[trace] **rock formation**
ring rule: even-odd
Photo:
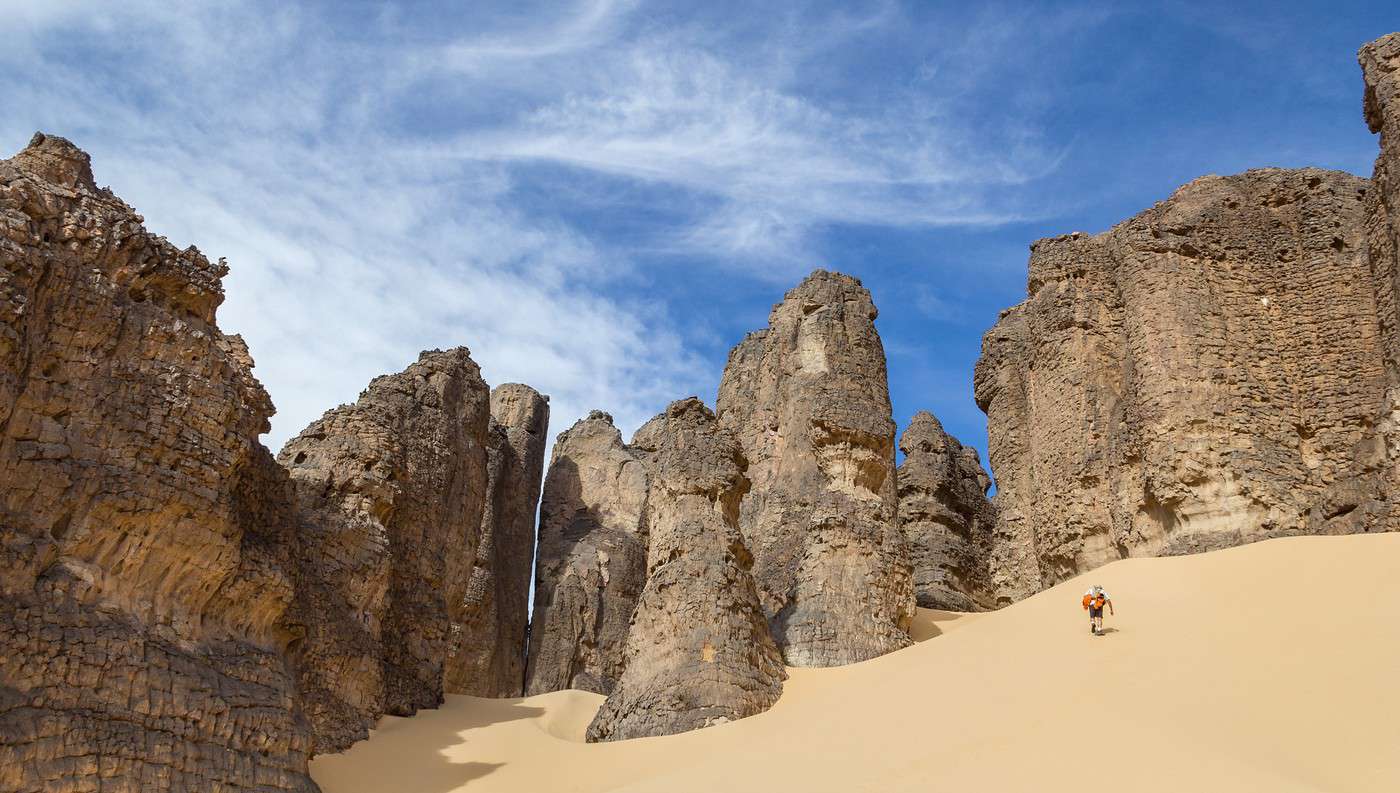
[[[294,654],[305,706],[313,724],[317,751],[337,751],[362,738],[381,714],[406,715],[441,702],[451,623],[462,621],[460,612],[470,583],[487,490],[487,436],[491,396],[466,348],[426,352],[402,373],[375,378],[356,403],[331,410],[286,444],[278,456],[295,484],[300,516],[296,606],[289,618],[306,633]]]
[[[1384,325],[1393,322],[1394,308],[1379,304],[1372,290],[1363,211],[1367,204],[1367,181],[1338,171],[1264,169],[1228,177],[1206,176],[1181,188],[1167,200],[1100,235],[1071,234],[1033,244],[1026,302],[1006,311],[985,337],[975,376],[976,401],[988,415],[991,465],[997,479],[998,524],[992,562],[995,592],[1004,600],[1018,598],[1119,557],[1187,553],[1308,530],[1309,505],[1351,469],[1354,448],[1372,422],[1387,388]]]
[[[772,310],[768,329],[749,334],[730,354],[719,392],[717,414],[742,444],[752,488],[741,503],[740,526],[755,559],[753,574],[773,635],[791,666],[828,666],[861,661],[909,645],[907,630],[914,606],[912,579],[903,538],[897,524],[894,437],[883,347],[873,324],[877,312],[868,293],[854,277],[818,270],[792,291]]]
[[[1308,517],[1311,532],[1400,531],[1400,512],[1392,495],[1400,485],[1400,226],[1400,114],[1400,34],[1392,34],[1365,45],[1359,55],[1365,85],[1364,115],[1371,132],[1380,134],[1380,151],[1365,202],[1365,228],[1370,267],[1370,284],[1378,310],[1387,389],[1355,451],[1352,475],[1337,479],[1315,503]]]
[[[986,495],[990,480],[981,465],[976,451],[946,433],[936,418],[928,412],[919,412],[900,438],[900,449],[906,457],[897,470],[900,524],[908,545],[917,603],[922,608],[975,612],[997,606],[991,590],[989,563],[995,512]]]
[[[646,579],[647,551],[646,500],[650,477],[643,457],[625,445],[609,414],[596,411],[557,437],[541,500],[534,608],[532,617],[525,693],[534,694],[570,688],[610,694],[624,667],[623,649],[631,617]]]
[[[0,491],[0,789],[17,791],[138,790],[315,790],[306,773],[310,736],[295,710],[295,683],[281,655],[292,637],[279,624],[291,597],[286,479],[257,441],[273,410],[241,338],[223,334],[215,323],[225,265],[212,264],[193,247],[181,251],[142,227],[142,218],[112,193],[95,185],[88,156],[64,139],[38,134],[22,153],[0,163]]]
[[[677,733],[738,719],[764,711],[778,700],[786,674],[780,654],[772,638],[749,571],[752,561],[738,530],[739,502],[747,485],[744,460],[733,437],[717,425],[714,415],[696,398],[676,402],[637,432],[631,447],[646,456],[651,475],[645,522],[649,529],[648,574],[626,638],[624,672],[587,731],[588,741],[615,740]]]
[[[453,623],[445,679],[446,692],[492,697],[514,697],[522,695],[531,571],[534,558],[535,522],[542,476],[549,412],[548,398],[525,385],[511,383],[492,389],[490,432],[488,436],[487,493],[476,557],[458,621]]]

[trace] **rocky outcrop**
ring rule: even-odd
[[[647,527],[645,519],[649,475],[644,457],[625,445],[609,414],[596,411],[557,437],[541,500],[534,608],[531,627],[525,692],[530,695],[571,688],[609,694],[624,669],[624,646],[632,613],[647,578]]]
[[[755,560],[753,573],[773,635],[791,666],[830,666],[861,661],[909,645],[907,630],[914,608],[913,585],[903,537],[897,525],[894,437],[883,348],[873,323],[877,313],[868,292],[854,277],[817,270],[772,309],[768,329],[749,334],[730,354],[719,392],[717,412],[721,421],[741,442],[752,487],[741,503],[740,527]]]
[[[977,452],[946,433],[932,413],[919,412],[902,435],[898,446],[905,457],[897,472],[900,525],[908,545],[917,604],[924,608],[975,612],[997,606],[991,587],[989,561],[996,514],[986,494],[991,481],[980,464]]]
[[[314,729],[317,751],[337,751],[362,738],[381,714],[406,715],[441,702],[451,623],[459,623],[473,567],[487,489],[487,436],[490,413],[489,392],[466,348],[426,352],[402,373],[375,378],[356,403],[331,410],[286,444],[278,456],[295,485],[300,516],[296,606],[288,618],[305,632],[293,655],[300,674],[301,692]]]
[[[649,530],[646,583],[635,608],[625,646],[624,671],[588,729],[587,740],[599,741],[672,734],[742,718],[764,711],[778,700],[786,674],[780,654],[772,638],[749,570],[753,561],[738,530],[739,502],[748,484],[743,474],[746,463],[733,436],[719,427],[713,414],[696,398],[677,401],[636,433],[632,449],[646,456],[651,475],[645,522]]]
[[[549,407],[548,398],[526,385],[512,383],[496,387],[490,394],[491,416],[487,455],[487,494],[475,562],[460,611],[460,622],[453,622],[444,682],[447,692],[489,697],[520,697],[523,689],[530,578],[534,557],[535,525],[547,436]]]
[[[17,791],[138,790],[314,790],[306,772],[310,738],[296,711],[294,681],[281,655],[292,638],[280,622],[292,596],[287,479],[257,442],[273,410],[241,339],[221,333],[214,320],[226,267],[147,232],[135,211],[94,181],[88,156],[64,139],[40,134],[16,157],[0,162],[0,750],[0,789]]]
[[[1015,599],[1120,557],[1188,553],[1309,530],[1310,506],[1337,481],[1350,475],[1356,444],[1364,438],[1387,389],[1386,355],[1381,342],[1394,308],[1379,304],[1372,288],[1364,218],[1368,182],[1338,171],[1268,169],[1197,179],[1151,209],[1099,235],[1076,234],[1038,241],[1031,249],[1027,301],[1007,311],[985,338],[975,377],[976,400],[988,416],[991,464],[997,480],[998,521],[992,564],[994,590],[1001,599]]]
[[[1387,391],[1361,441],[1355,446],[1353,475],[1340,478],[1318,498],[1308,516],[1310,530],[1317,533],[1400,530],[1400,512],[1392,495],[1400,486],[1400,208],[1400,115],[1400,34],[1392,34],[1365,45],[1359,55],[1365,85],[1364,115],[1371,132],[1380,134],[1380,151],[1365,202],[1365,233],[1370,265],[1370,284],[1378,310],[1379,327],[1386,372]]]

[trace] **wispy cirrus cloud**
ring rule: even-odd
[[[12,47],[0,55],[0,87],[9,109],[0,122],[0,139],[13,151],[36,129],[69,136],[93,153],[98,176],[146,215],[151,228],[231,262],[221,325],[246,337],[279,411],[269,442],[275,446],[332,405],[351,400],[372,376],[404,367],[421,348],[468,344],[492,384],[519,379],[552,394],[556,431],[595,406],[611,410],[625,427],[635,426],[674,397],[711,392],[720,372],[692,350],[692,334],[664,303],[644,298],[655,262],[679,254],[726,271],[739,263],[752,278],[787,277],[811,262],[822,230],[837,223],[901,226],[998,224],[1027,213],[1014,188],[1055,167],[1058,153],[1031,134],[1008,136],[958,119],[968,85],[882,79],[891,87],[855,91],[827,61],[901,27],[903,11],[891,2],[861,14],[793,8],[760,16],[595,0],[563,7],[479,6],[467,12],[441,7],[288,6],[251,1],[228,4],[189,4],[176,13],[157,3],[0,3]],[[579,218],[579,206],[621,215],[647,212],[646,227],[621,239]],[[540,167],[569,175],[569,194],[538,180]]]

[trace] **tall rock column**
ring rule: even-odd
[[[475,559],[487,487],[487,437],[490,394],[466,348],[426,352],[403,373],[375,378],[356,403],[331,410],[286,444],[278,456],[295,483],[300,513],[297,603],[288,617],[306,633],[294,653],[305,704],[314,726],[317,752],[336,751],[363,737],[381,714],[406,715],[441,702],[451,623],[460,621],[460,610]]]
[[[1362,47],[1359,54],[1364,80],[1364,116],[1371,131],[1380,135],[1380,148],[1365,203],[1365,227],[1372,287],[1377,307],[1385,359],[1387,389],[1383,402],[1377,406],[1371,427],[1356,447],[1354,475],[1338,479],[1316,502],[1310,514],[1310,529],[1320,533],[1400,530],[1400,511],[1392,494],[1400,488],[1400,33],[1386,36]]]
[[[900,449],[906,456],[898,471],[900,525],[909,547],[917,602],[920,607],[961,611],[976,611],[996,607],[988,568],[996,513],[986,495],[990,480],[980,464],[976,451],[946,433],[932,413],[919,412],[900,438]]]
[[[1363,113],[1370,132],[1379,134],[1380,150],[1374,166],[1370,190],[1365,202],[1365,228],[1368,252],[1376,288],[1386,346],[1388,373],[1392,383],[1400,383],[1400,240],[1400,33],[1393,33],[1362,46],[1359,55],[1364,84]]]
[[[645,515],[650,534],[647,578],[634,613],[626,640],[624,672],[587,731],[588,740],[595,741],[672,734],[734,720],[762,712],[778,700],[786,674],[780,654],[770,634],[749,570],[752,560],[738,529],[739,502],[747,485],[744,460],[737,443],[696,397],[676,402],[637,432],[631,447],[647,456],[651,475]]]
[[[903,536],[898,527],[894,436],[883,347],[873,323],[877,313],[868,292],[854,277],[818,270],[772,308],[768,329],[749,334],[730,354],[719,392],[717,414],[742,444],[752,488],[741,503],[740,528],[755,559],[753,575],[774,636],[790,665],[827,666],[861,661],[909,645],[907,630],[914,608],[913,584]]]
[[[491,418],[488,439],[488,484],[476,560],[462,600],[459,621],[453,623],[445,680],[446,692],[489,697],[520,697],[523,689],[530,578],[534,559],[535,531],[549,415],[549,399],[526,385],[512,383],[496,387],[491,393]]]
[[[13,159],[0,160],[0,603],[0,791],[177,790],[314,791],[306,770],[311,739],[297,711],[295,682],[281,655],[293,637],[280,622],[293,593],[288,572],[292,525],[287,479],[257,440],[273,410],[240,337],[223,334],[215,320],[227,267],[146,231],[137,212],[94,181],[88,156],[63,138],[39,134]]]
[[[525,691],[530,695],[571,688],[606,694],[612,691],[625,665],[623,653],[630,619],[646,579],[647,542],[646,505],[649,477],[644,456],[626,446],[608,414],[596,410],[557,438],[542,494],[535,591]]]
[[[1075,234],[1037,241],[1031,248],[1027,301],[1007,311],[986,335],[974,378],[976,399],[988,416],[989,456],[998,487],[992,574],[997,597],[1012,601],[1117,558],[1197,552],[1270,537],[1313,532],[1312,504],[1338,482],[1351,478],[1356,446],[1364,440],[1387,387],[1384,310],[1373,291],[1365,232],[1366,180],[1333,171],[1263,169],[1229,177],[1205,176],[1177,190],[1169,199],[1099,235]]]

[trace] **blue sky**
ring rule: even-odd
[[[421,348],[469,345],[490,384],[520,380],[551,394],[555,434],[593,407],[609,410],[628,433],[672,399],[696,393],[712,405],[726,353],[798,279],[817,266],[856,274],[875,294],[897,422],[929,408],[955,435],[985,451],[985,421],[971,399],[971,375],[983,332],[1023,296],[1028,245],[1039,236],[1109,228],[1198,176],[1265,166],[1324,166],[1369,175],[1377,144],[1362,123],[1357,47],[1400,26],[1397,3],[1015,3],[661,3],[629,2],[352,4],[190,3],[174,14],[162,3],[1,2],[0,154],[17,152],[36,129],[69,137],[93,155],[97,177],[144,214],[149,228],[231,264],[220,326],[245,336],[279,412],[267,441],[274,449],[327,408],[353,399],[372,376],[405,367]]]

